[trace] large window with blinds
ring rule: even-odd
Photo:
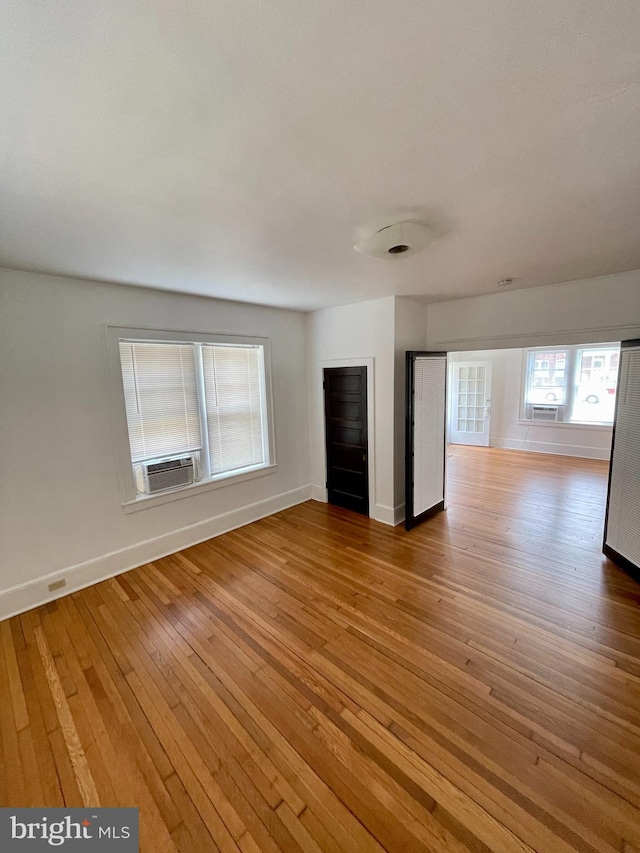
[[[159,340],[119,337],[117,341],[124,398],[131,470],[136,497],[148,496],[149,492],[175,490],[203,483],[230,479],[269,467],[272,462],[270,448],[265,342],[226,340]]]
[[[613,424],[620,347],[618,343],[533,349],[527,352],[526,371],[523,384],[522,415],[524,419],[552,422],[568,422],[573,424],[608,425]]]
[[[196,368],[196,350],[194,344],[161,343],[120,341],[120,353],[131,454],[133,464],[169,456],[201,451],[202,446],[202,434],[200,422]]]

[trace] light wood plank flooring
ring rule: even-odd
[[[600,851],[632,853],[640,850],[640,587],[600,554],[607,468],[602,462],[458,446],[449,450],[449,510],[409,533],[312,501],[0,624],[0,805],[110,805],[139,806],[143,851],[411,851]]]

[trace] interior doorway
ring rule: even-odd
[[[618,344],[581,344],[447,353],[446,397],[447,429],[447,457],[455,446],[477,446],[480,451],[491,448],[503,450],[530,451],[531,458],[545,453],[551,467],[562,457],[573,457],[599,461],[606,468],[610,461],[614,396],[620,350]],[[413,445],[407,440],[407,485],[415,491],[420,484],[415,472],[416,462]],[[438,455],[435,441],[420,439],[415,443],[421,459],[435,460]],[[429,412],[434,413],[434,388],[429,386],[426,395]],[[408,499],[405,516],[411,516],[412,505]],[[444,495],[439,495],[439,500],[447,500],[446,477]],[[411,410],[411,399],[407,399],[407,412]]]
[[[473,469],[486,485],[502,480],[507,493],[512,489],[503,472],[522,473],[523,483],[510,498],[515,508],[528,506],[545,530],[551,550],[574,537],[575,514],[586,514],[583,504],[589,503],[589,541],[601,554],[606,504],[606,486],[611,450],[619,353],[619,344],[581,344],[449,353],[447,456],[447,502],[452,522],[465,517],[467,494],[461,481]],[[477,484],[473,478],[467,483],[471,494]],[[533,520],[530,535],[536,535]]]
[[[563,345],[448,353],[449,370],[448,385],[448,442],[452,444],[477,445],[603,460],[610,458],[620,344],[587,344]]]
[[[640,577],[640,539],[638,535],[637,510],[640,499],[640,429],[640,341],[632,340],[621,343],[592,343],[533,347],[526,349],[473,352],[477,360],[469,361],[469,353],[407,353],[406,528],[411,528],[449,504],[449,459],[474,450],[474,470],[482,468],[488,478],[492,461],[501,458],[507,472],[522,468],[523,487],[512,492],[509,475],[504,478],[504,488],[513,507],[525,510],[519,522],[536,537],[544,526],[550,549],[563,548],[563,539],[575,537],[576,515],[585,514],[580,505],[591,501],[587,527],[590,537],[595,536],[605,554],[636,577]],[[442,419],[446,362],[451,359],[448,374],[448,443],[444,466],[435,426]],[[501,404],[496,432],[489,427],[497,396]],[[445,367],[439,376],[428,364],[441,358]],[[502,377],[500,383],[495,382],[496,372]],[[441,443],[446,430],[440,428]]]

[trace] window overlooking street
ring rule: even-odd
[[[567,350],[541,351],[531,353],[532,361],[530,376],[531,381],[528,385],[526,402],[531,404],[564,403],[566,394],[566,372]]]
[[[613,424],[619,357],[619,344],[595,344],[579,347],[552,348],[529,350],[528,355],[523,397],[523,414],[526,419],[540,419],[540,407],[544,407],[544,420],[551,421],[592,424]]]
[[[577,350],[576,386],[570,420],[579,422],[612,423],[614,418],[615,399],[619,354],[619,347],[590,347]]]

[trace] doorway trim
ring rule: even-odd
[[[344,367],[358,367],[362,366],[367,368],[367,411],[368,433],[368,467],[369,489],[369,518],[376,518],[375,510],[377,506],[376,501],[375,462],[375,398],[374,365],[375,359],[371,357],[363,357],[359,358],[339,359],[323,359],[318,362],[318,385],[322,400],[323,437],[327,426],[324,421],[323,368]],[[326,503],[328,499],[326,487],[315,488],[312,497]],[[322,467],[326,481],[327,465],[326,448],[323,440],[322,445]]]

